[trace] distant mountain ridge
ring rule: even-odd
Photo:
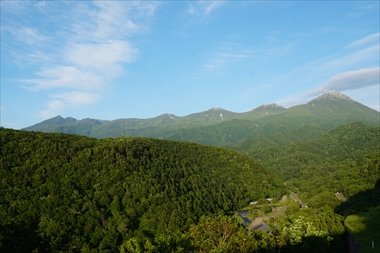
[[[30,127],[25,128],[24,130],[34,131],[47,132],[58,132],[75,134],[84,135],[88,135],[91,131],[92,127],[103,124],[109,121],[105,120],[102,120],[86,118],[81,120],[78,120],[72,117],[68,117],[64,118],[60,115],[41,122]]]
[[[163,114],[154,118],[142,119],[137,118],[119,119],[109,121],[92,119],[77,120],[71,117],[63,118],[59,116],[49,119],[24,129],[24,130],[48,132],[58,132],[76,134],[100,138],[128,136],[136,136],[163,139],[180,140],[220,146],[230,146],[257,136],[268,136],[285,131],[290,131],[306,125],[321,129],[330,130],[337,126],[357,121],[368,125],[379,126],[379,112],[355,101],[344,94],[337,91],[327,91],[305,104],[291,107],[287,109],[275,103],[262,105],[250,111],[242,113],[232,112],[219,107],[181,117],[171,114]]]

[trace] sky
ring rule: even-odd
[[[13,1],[1,0],[1,127],[21,129],[58,115],[79,119],[88,118],[110,120],[122,118],[151,118],[167,113],[183,116],[217,107],[236,112],[247,112],[263,104],[277,103],[287,108],[306,103],[326,90],[336,90],[369,107],[379,111],[379,44],[379,1],[179,1]]]

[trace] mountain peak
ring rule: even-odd
[[[332,90],[334,91],[326,90],[325,92],[321,94],[317,97],[308,103],[314,101],[314,102],[327,99],[334,100],[340,100],[355,101],[346,95],[338,91]]]
[[[212,107],[214,108],[210,108],[209,111],[216,111],[225,110],[223,108],[219,107]]]
[[[266,108],[279,108],[284,109],[284,107],[275,103],[270,103],[272,104],[263,104],[259,107]]]

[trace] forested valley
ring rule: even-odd
[[[75,135],[0,129],[1,164],[0,175],[0,251],[5,252],[347,252],[346,229],[348,225],[353,230],[359,226],[368,225],[379,212],[380,183],[379,156],[379,128],[354,122],[323,133],[318,130],[315,138],[294,144],[271,147],[250,146],[249,141],[236,146],[234,150],[186,142],[139,138],[96,139]],[[249,229],[238,214],[244,209],[251,220],[261,217],[267,225],[267,229]],[[307,204],[307,209],[290,198],[289,192],[293,192]],[[349,200],[344,202],[335,195],[338,191]],[[360,224],[354,215],[367,218]],[[379,231],[376,226],[369,231]]]
[[[321,136],[294,144],[282,146],[263,147],[257,146],[257,141],[245,141],[233,148],[246,154],[265,166],[283,181],[285,182],[288,188],[300,194],[300,197],[307,202],[309,206],[320,207],[324,205],[328,205],[332,208],[337,207],[340,203],[339,199],[335,197],[335,192],[342,192],[347,199],[363,191],[374,188],[376,182],[380,177],[379,165],[380,157],[380,128],[368,126],[358,122],[340,126],[328,132]]]

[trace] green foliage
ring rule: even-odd
[[[265,198],[260,198],[259,200],[258,198],[257,204],[259,205],[263,204],[267,204],[270,202]]]
[[[254,199],[277,195],[285,192],[281,182],[272,174],[248,157],[230,150],[190,143],[136,138],[109,139],[99,140],[79,136],[60,134],[52,134],[0,129],[1,146],[0,193],[0,228],[1,251],[12,252],[18,251],[29,252],[34,250],[54,252],[63,251],[106,251],[163,252],[174,249],[179,251],[188,244],[181,236],[203,216],[211,216],[230,213],[245,206]]]
[[[340,126],[321,137],[287,146],[255,149],[249,150],[246,154],[263,164],[286,183],[286,185],[296,191],[303,193],[302,199],[310,206],[319,207],[326,205],[326,204],[333,208],[337,207],[340,203],[338,199],[333,195],[337,192],[342,192],[347,199],[362,191],[373,188],[376,182],[380,177],[379,163],[380,159],[379,153],[380,147],[380,128],[367,126],[361,123],[353,123]]]
[[[316,210],[311,210],[307,213],[278,221],[276,226],[270,226],[269,232],[255,231],[248,232],[234,222],[233,219],[224,216],[212,217],[202,217],[199,223],[191,227],[190,231],[185,236],[190,239],[193,252],[295,252],[344,252],[347,250],[342,236],[345,231],[343,224],[343,219],[340,215],[334,214],[331,210],[321,209]]]
[[[291,215],[298,212],[300,210],[301,206],[302,205],[298,202],[292,201],[291,199],[291,201],[287,206],[286,211],[286,215],[290,216]]]
[[[342,236],[344,232],[343,217],[334,213],[333,208],[342,215],[368,211],[373,219],[372,212],[379,202],[379,127],[371,127],[358,123],[339,127],[319,137],[322,132],[316,128],[305,127],[301,139],[287,137],[280,134],[264,139],[271,141],[272,148],[250,148],[248,154],[261,162],[278,175],[312,208],[300,209],[300,204],[291,200],[283,210],[287,217],[275,217],[268,232],[248,231],[227,215],[239,210],[255,199],[259,202],[246,216],[251,219],[272,211],[266,198],[279,199],[286,191],[280,180],[259,164],[246,156],[230,150],[184,142],[136,138],[105,139],[101,140],[72,135],[39,133],[0,129],[1,164],[0,175],[0,251],[11,252],[181,252],[347,252]],[[343,203],[335,196],[335,192],[342,192],[349,200]],[[231,131],[235,131],[229,121],[218,126]],[[275,125],[275,121],[268,121],[268,125],[281,128],[286,125]],[[300,143],[302,138],[308,139],[311,135],[317,138]],[[238,124],[255,124],[247,120],[241,120]],[[360,223],[369,226],[367,220],[361,218]],[[218,128],[209,127],[210,134]],[[293,141],[298,144],[281,146]],[[306,110],[297,108],[306,115]]]
[[[324,191],[322,192],[317,194],[310,198],[308,202],[308,207],[319,208],[327,205],[328,206],[332,208],[339,206],[342,202],[335,196],[335,194],[329,191]]]
[[[237,238],[233,238],[238,234],[238,230],[243,228],[241,228],[229,218],[225,216],[219,216],[214,218],[208,217],[203,216],[197,225],[191,227],[189,233],[189,237],[192,243],[191,243],[197,252],[234,252],[234,248],[238,245],[235,245]]]
[[[256,150],[261,148],[265,148],[290,145],[299,142],[312,139],[321,136],[327,132],[327,130],[307,125],[299,127],[286,131],[281,132],[276,134],[267,136],[261,135],[255,137],[247,140],[243,141],[236,145],[231,147],[233,149],[243,153],[247,153],[252,150]]]
[[[267,205],[263,205],[261,208],[261,211],[264,213],[270,213],[271,211],[271,207]]]

